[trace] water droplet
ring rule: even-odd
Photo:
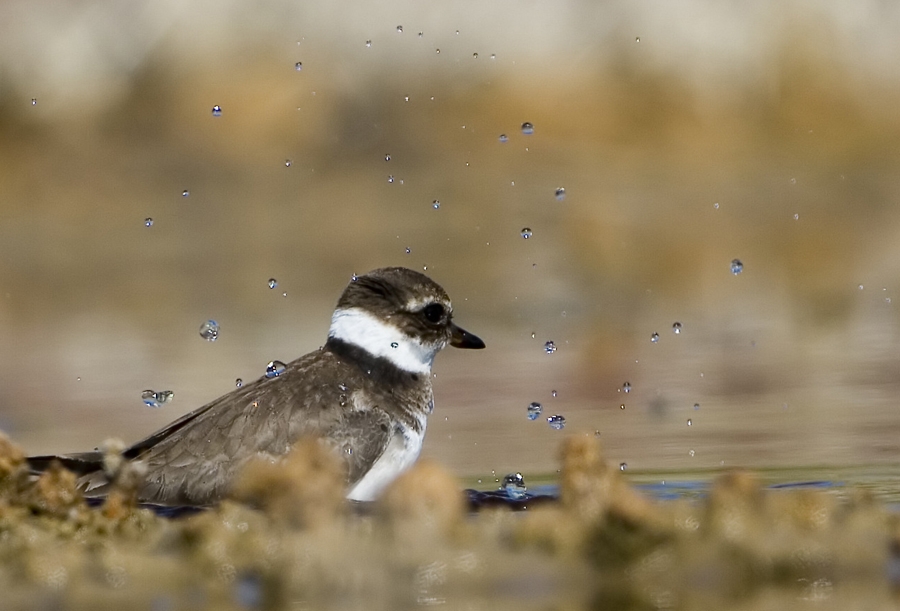
[[[274,278],[270,278],[267,283],[269,288],[272,289],[277,288],[278,284],[277,280]]]
[[[548,340],[544,345],[544,350],[548,355],[552,354],[556,352],[557,348],[555,344],[552,340]]]
[[[394,349],[398,348],[399,346],[398,342],[391,342],[390,346]]]
[[[31,101],[32,106],[36,106],[37,102],[36,98],[32,98]]]
[[[521,129],[523,134],[526,135],[533,135],[534,131],[534,127],[532,123],[528,122],[526,122],[522,124]]]
[[[440,54],[440,52],[441,52],[439,48],[436,49],[436,54]]]
[[[673,333],[677,335],[681,333],[682,329],[682,324],[679,322],[675,322],[672,327]]]
[[[622,387],[622,391],[626,393],[630,393],[631,389],[631,385],[629,381],[624,382],[624,383]]]
[[[403,31],[403,27],[402,25],[398,25],[396,28],[397,33],[402,33]]]
[[[478,53],[476,52],[474,53],[473,54],[473,58],[476,59],[478,58]]]
[[[794,220],[799,220],[799,214],[797,213],[796,212],[793,216]]]
[[[292,165],[292,160],[290,159],[286,159],[284,163],[285,165],[285,167],[291,167]]]
[[[184,189],[182,193],[182,197],[188,197],[190,194],[188,189]]]
[[[639,43],[640,41],[640,37],[636,37],[635,40],[636,43]]]
[[[555,197],[558,201],[562,201],[565,199],[566,195],[566,191],[564,187],[560,187],[556,189],[555,193]]]
[[[791,178],[790,180],[791,184],[796,184],[796,178]]]
[[[144,403],[150,407],[158,408],[162,405],[171,401],[174,397],[174,392],[170,390],[167,390],[156,392],[152,390],[146,390],[142,392],[142,399]]]
[[[154,223],[154,221],[152,218],[148,217],[144,220],[144,225],[147,227],[152,227]]]
[[[222,109],[219,105],[215,105],[212,109],[212,115],[215,117],[220,117],[222,113]]]
[[[541,404],[538,402],[533,402],[528,405],[527,410],[527,415],[528,419],[533,421],[537,419],[541,414],[543,409]]]
[[[692,426],[692,419],[687,419],[687,426]]]
[[[695,451],[692,449],[690,450],[689,451],[689,456],[692,457],[695,455]]]
[[[699,403],[695,403],[693,407],[694,410],[698,410],[700,409],[700,405]]]
[[[626,405],[625,404],[621,404],[620,407],[621,410],[625,410],[626,409]]]
[[[627,463],[623,462],[619,464],[620,471],[625,471],[627,468]]]
[[[408,254],[412,253],[411,252],[411,249],[408,247],[405,248],[405,253]]]
[[[200,326],[199,333],[202,338],[208,341],[212,342],[217,340],[219,333],[219,324],[214,320],[210,319]]]
[[[865,285],[861,284],[857,286],[859,290],[864,290],[864,286]]]
[[[659,333],[655,332],[651,334],[651,342],[654,343],[658,343],[660,338]]]
[[[146,390],[142,392],[142,399],[145,404],[146,405],[153,408],[159,408],[160,405],[157,399],[155,391],[151,390]]]
[[[393,183],[394,182],[394,178],[393,175],[389,175],[388,180],[389,183]]]
[[[551,396],[555,398],[556,396],[557,398],[557,392],[555,389],[551,391]]]
[[[433,209],[437,210],[438,209],[440,208],[440,204],[441,205],[439,200],[433,200],[432,205]]]
[[[365,46],[368,48],[370,48],[372,45],[372,40],[366,40]]]
[[[714,209],[719,209],[719,203],[718,202],[714,203]]]
[[[504,143],[508,142],[508,136],[505,134],[501,134],[499,137],[499,141],[502,143]]]
[[[404,96],[404,100],[407,102],[408,102],[410,98],[408,97],[410,96]]]
[[[506,492],[507,496],[512,499],[523,499],[526,495],[526,486],[522,474],[517,472],[517,473],[504,476],[500,489]]]
[[[236,388],[241,388],[243,385],[243,381],[240,377],[235,380],[235,384]]]
[[[555,430],[561,430],[564,428],[566,421],[564,416],[560,415],[555,415],[547,418],[548,425]]]
[[[385,154],[384,157],[385,161],[387,162],[391,161],[391,155],[389,154]]]
[[[265,374],[265,378],[273,378],[281,375],[286,370],[286,366],[282,361],[275,360],[268,363],[266,367]]]
[[[301,71],[303,66],[302,67],[302,62],[296,62],[295,65],[295,70],[297,71]]]
[[[351,277],[351,282],[356,282],[358,279],[358,275],[354,273],[353,273]]]
[[[526,227],[521,230],[521,236],[525,239],[529,239],[533,234],[532,230],[530,228]]]
[[[734,259],[731,263],[731,272],[734,276],[740,274],[743,270],[743,263],[738,259]]]

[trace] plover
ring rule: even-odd
[[[124,458],[142,461],[147,470],[138,497],[148,503],[210,505],[223,497],[242,468],[256,457],[275,459],[287,453],[299,438],[314,435],[333,447],[346,462],[348,499],[371,501],[394,479],[415,462],[421,450],[427,418],[434,408],[431,369],[436,354],[448,344],[460,348],[485,348],[481,339],[453,324],[451,302],[443,288],[423,274],[406,268],[381,268],[352,279],[337,303],[325,345],[289,363],[278,376],[259,378],[191,412],[123,451]],[[37,472],[57,460],[80,475],[79,484],[87,495],[102,495],[110,485],[103,469],[103,453],[98,450],[79,454],[33,457],[28,460]]]

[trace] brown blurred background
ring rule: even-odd
[[[424,450],[462,475],[551,472],[561,437],[599,432],[611,459],[635,469],[684,469],[729,466],[864,464],[900,458],[900,334],[897,272],[900,268],[900,7],[885,2],[550,2],[372,3],[324,2],[62,2],[39,0],[0,3],[0,426],[33,453],[90,449],[111,435],[132,441],[263,372],[267,360],[291,360],[323,343],[333,305],[352,273],[391,264],[423,269],[450,291],[459,323],[487,340],[488,351],[442,353],[435,369],[437,403]],[[562,432],[525,416],[531,400],[568,419]],[[142,405],[143,389],[174,390],[175,400],[155,410]],[[211,317],[222,325],[218,342],[201,340],[198,326]],[[735,257],[745,265],[739,276],[729,270]],[[559,346],[552,356],[542,351],[547,339]]]

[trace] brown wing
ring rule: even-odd
[[[347,413],[341,406],[348,401],[339,377],[345,366],[329,351],[317,351],[290,363],[282,375],[271,379],[261,378],[190,413],[126,450],[129,457],[141,459],[148,466],[147,481],[139,496],[147,502],[207,504],[217,501],[224,495],[236,475],[247,462],[259,456],[277,457],[286,453],[300,436],[313,435],[329,439],[338,446],[353,449],[344,454],[353,481],[362,476],[364,462],[380,455],[387,443],[387,433],[380,439],[381,423],[387,423],[387,416],[379,410]]]

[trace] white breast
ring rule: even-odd
[[[399,475],[413,465],[420,453],[424,436],[424,421],[420,433],[411,429],[397,430],[393,436],[384,452],[377,460],[370,469],[351,489],[347,495],[348,499],[360,501],[372,501]]]

